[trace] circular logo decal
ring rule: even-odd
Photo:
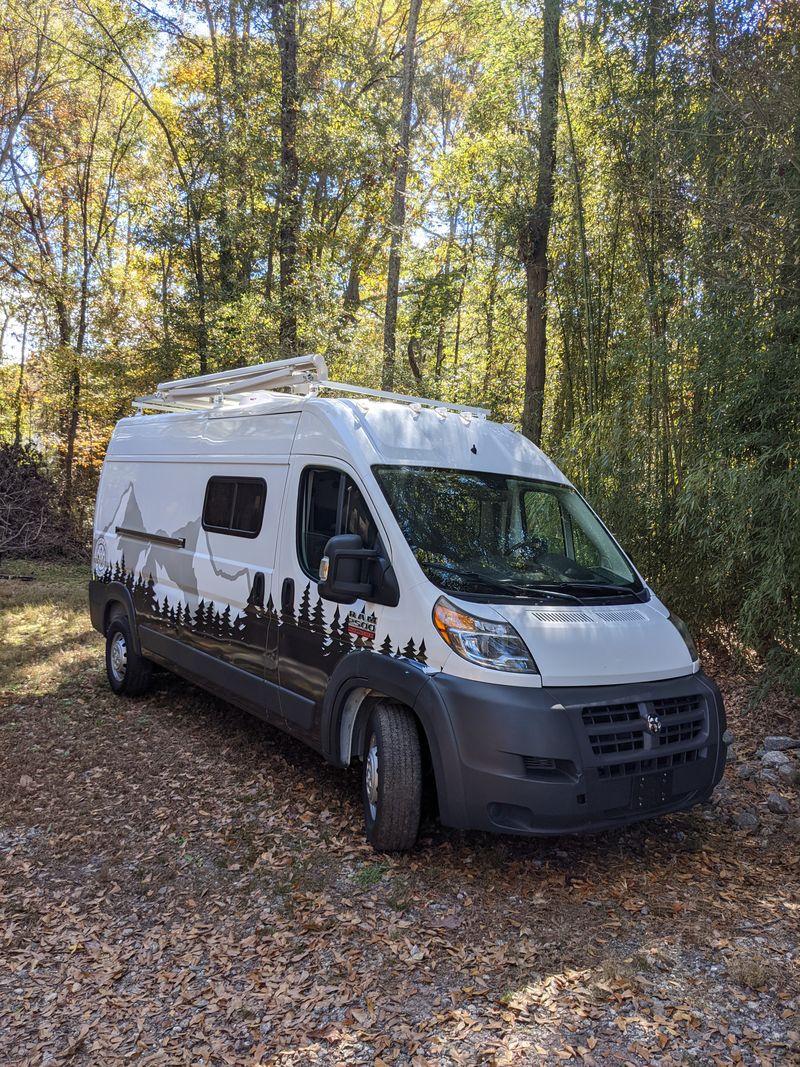
[[[100,536],[95,543],[94,556],[94,566],[96,574],[101,575],[105,572],[107,565],[107,553],[105,541]]]

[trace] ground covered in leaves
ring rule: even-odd
[[[748,700],[755,679],[722,659],[716,663],[736,740],[736,755],[711,806],[618,832],[553,840],[528,840],[451,832],[431,823],[413,855],[379,857],[363,842],[357,775],[331,769],[303,746],[167,674],[144,700],[120,701],[107,690],[100,639],[88,626],[83,568],[15,564],[38,577],[36,582],[0,581],[0,1064],[420,1064],[535,1063],[788,1064],[800,1059],[798,967],[798,797],[796,777],[761,765],[757,751],[765,733],[798,735],[797,706],[774,694],[755,711]]]

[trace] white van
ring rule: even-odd
[[[657,598],[588,504],[544,453],[510,427],[491,422],[486,411],[329,382],[322,357],[302,358],[161,384],[155,395],[137,401],[138,414],[119,421],[110,442],[97,493],[90,600],[93,625],[106,637],[108,679],[115,693],[135,695],[147,688],[153,664],[162,665],[298,737],[339,767],[361,760],[366,836],[378,850],[410,849],[417,837],[424,780],[433,779],[440,820],[450,826],[530,835],[599,829],[686,808],[706,800],[725,770],[724,711],[718,688],[703,674],[687,629]]]

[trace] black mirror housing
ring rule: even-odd
[[[378,548],[368,549],[364,547],[362,538],[356,534],[341,534],[330,538],[326,545],[320,567],[319,596],[336,603],[351,604],[360,598],[394,607],[399,601],[399,588],[391,565]]]

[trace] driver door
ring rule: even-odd
[[[342,605],[322,600],[318,594],[319,565],[329,538],[345,532],[360,535],[366,547],[375,547],[379,541],[377,528],[364,493],[351,475],[339,467],[298,457],[292,462],[276,580],[278,623],[278,677],[281,690],[281,708],[287,730],[318,747],[318,724],[328,680],[338,661],[350,651],[373,646],[376,622],[376,607],[362,600]]]

